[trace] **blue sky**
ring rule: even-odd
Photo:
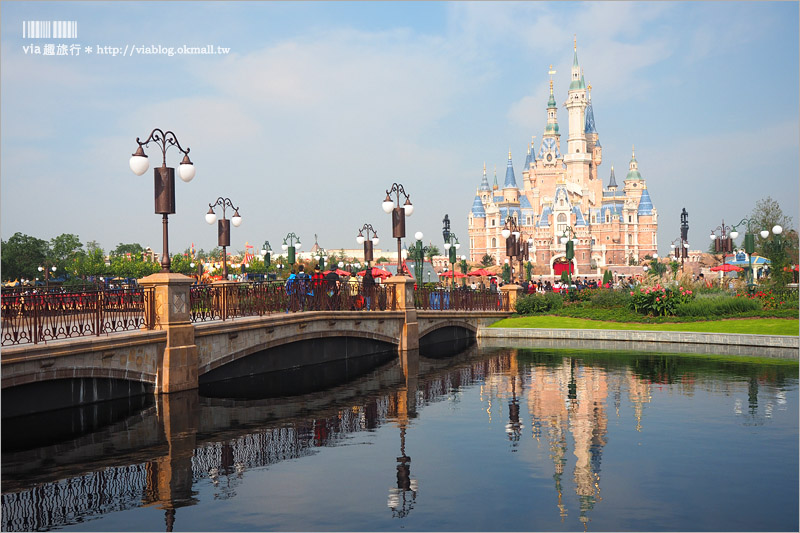
[[[132,241],[161,251],[161,220],[153,211],[153,170],[138,178],[127,167],[137,139],[157,128],[174,131],[182,145],[190,147],[198,175],[190,184],[176,183],[177,214],[170,216],[170,251],[178,252],[191,245],[208,250],[216,246],[216,229],[203,221],[209,203],[228,196],[240,209],[244,224],[232,230],[232,249],[269,240],[276,249],[289,231],[299,235],[308,249],[316,235],[326,249],[354,248],[358,228],[369,222],[379,231],[382,249],[393,249],[390,217],[379,208],[388,187],[399,181],[410,194],[416,210],[406,223],[409,240],[417,230],[441,247],[441,219],[448,213],[462,242],[468,242],[466,220],[485,163],[503,178],[509,148],[519,183],[527,144],[545,130],[549,64],[558,71],[553,80],[559,107],[565,101],[576,34],[579,61],[591,86],[596,124],[604,153],[599,173],[606,183],[613,164],[619,181],[627,171],[632,145],[659,216],[659,249],[663,255],[678,235],[680,208],[688,209],[691,247],[706,249],[710,228],[746,217],[758,199],[772,195],[798,226],[800,124],[798,120],[798,2],[100,2],[7,2],[2,2],[0,69],[0,177],[2,239],[19,232],[46,239],[73,232],[83,241],[96,240],[107,250]],[[109,55],[47,56],[25,53],[24,46],[47,43],[124,48],[200,46],[230,47],[226,55]],[[23,39],[21,26],[28,20],[77,20],[78,39]],[[566,110],[558,107],[563,140],[568,132]],[[158,164],[159,149],[150,145],[151,167]],[[177,167],[180,154],[171,149],[167,164]]]

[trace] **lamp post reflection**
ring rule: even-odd
[[[416,501],[418,483],[416,479],[412,479],[410,469],[411,458],[406,453],[406,430],[410,419],[416,417],[417,376],[417,369],[413,369],[416,371],[407,373],[406,378],[406,386],[397,393],[397,421],[400,428],[400,455],[396,460],[396,486],[389,489],[387,505],[391,510],[393,518],[405,518],[413,508]]]

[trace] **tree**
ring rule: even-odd
[[[25,278],[33,279],[39,275],[38,267],[44,265],[50,251],[47,241],[17,232],[7,241],[2,241],[1,260],[2,276],[4,280],[12,280]]]
[[[137,243],[133,243],[127,244],[119,243],[114,251],[109,255],[116,256],[120,256],[127,257],[127,254],[131,254],[131,257],[134,258],[141,257],[141,253],[145,250],[141,245]]]
[[[770,275],[777,287],[783,287],[793,279],[791,273],[784,270],[792,265],[798,263],[798,239],[797,233],[792,226],[792,217],[785,215],[777,201],[768,196],[757,202],[750,215],[750,222],[747,230],[758,235],[761,230],[768,230],[770,234],[765,240],[759,236],[755,239],[755,253],[763,256],[770,260]],[[772,228],[777,225],[781,225],[783,232],[777,236],[772,234]]]
[[[83,247],[82,243],[77,235],[64,233],[50,240],[49,246],[50,252],[48,258],[53,265],[57,266],[57,275],[64,274],[67,267],[78,253],[82,251]]]
[[[485,254],[482,258],[480,262],[482,266],[486,267],[494,265],[495,262],[493,256],[489,255],[490,254]]]
[[[426,256],[431,263],[433,258],[435,256],[440,256],[440,251],[439,249],[436,245],[430,244],[427,246]]]

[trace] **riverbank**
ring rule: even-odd
[[[650,323],[617,322],[547,315],[538,315],[506,318],[492,324],[490,328],[545,328],[599,330],[653,331],[720,333],[738,334],[777,335],[798,337],[800,326],[799,319],[764,318],[727,319],[690,322],[652,324]]]

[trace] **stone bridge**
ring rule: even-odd
[[[22,415],[66,405],[78,405],[150,392],[165,393],[194,389],[202,384],[272,371],[290,370],[322,363],[341,363],[355,368],[359,358],[376,354],[398,354],[406,372],[416,372],[419,344],[457,341],[474,337],[478,329],[510,314],[498,311],[418,311],[413,308],[413,282],[405,278],[394,278],[400,285],[396,311],[316,311],[276,314],[196,324],[189,323],[187,311],[179,306],[164,305],[157,308],[162,329],[112,334],[106,337],[90,337],[56,341],[43,345],[27,345],[4,348],[2,355],[2,395],[4,416]],[[168,277],[163,289],[183,288],[185,282],[171,274],[163,274]],[[172,299],[168,292],[159,301],[168,302]]]

